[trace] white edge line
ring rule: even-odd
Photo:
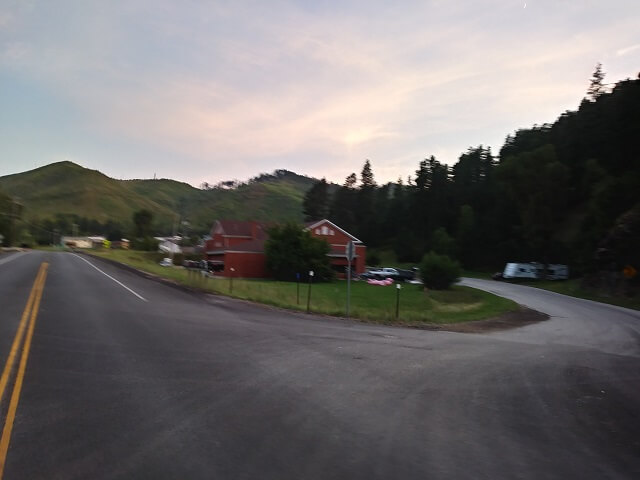
[[[113,277],[103,271],[90,262],[84,258],[72,252],[72,255],[82,260],[101,273],[134,295],[143,301],[147,302],[147,300],[143,297],[122,283]]]
[[[2,259],[0,259],[0,265],[7,263],[11,261],[24,255],[26,253],[24,252],[17,252],[17,253],[10,255],[6,258]]]

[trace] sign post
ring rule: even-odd
[[[401,286],[398,282],[398,284],[396,284],[397,295],[396,300],[396,308],[395,317],[397,321],[399,314],[399,308],[400,294]]]
[[[309,274],[308,294],[307,303],[307,313],[311,312],[310,311],[310,306],[311,290],[312,280],[314,275],[314,271],[310,269]]]
[[[351,274],[352,262],[355,256],[355,244],[351,240],[346,244],[345,255],[347,258],[348,263],[347,272],[347,300],[346,315],[348,319],[350,316],[350,292]]]

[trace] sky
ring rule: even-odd
[[[640,3],[636,0],[462,0],[382,1],[320,0],[296,1],[190,0],[64,1],[0,0],[0,176],[24,171],[66,159],[116,178],[171,178],[197,185],[235,179],[244,180],[279,168],[340,183],[352,172],[359,173],[368,158],[379,184],[413,175],[421,160],[431,155],[452,166],[470,146],[485,145],[497,154],[507,135],[518,129],[554,121],[564,111],[578,108],[597,62],[602,62],[606,83],[636,77],[640,71]]]

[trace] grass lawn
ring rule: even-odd
[[[395,316],[396,308],[397,290],[395,286],[375,286],[360,282],[352,282],[350,315],[354,318],[381,323],[424,324],[443,324],[485,319],[519,309],[514,302],[485,292],[467,287],[455,286],[452,290],[424,292],[421,285],[402,284],[400,291],[399,314],[397,321]],[[197,272],[190,272],[180,267],[163,267],[158,264],[162,254],[121,250],[92,251],[92,254],[122,262],[144,271],[193,287],[212,292],[293,310],[306,311],[309,286],[305,283],[298,284],[291,282],[281,282],[269,280],[214,278],[204,278]],[[346,281],[335,281],[331,283],[313,284],[311,288],[310,310],[315,313],[342,316],[346,316]]]

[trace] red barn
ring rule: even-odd
[[[267,230],[269,224],[263,222],[218,220],[213,224],[210,234],[211,239],[206,242],[205,247],[206,259],[214,264],[214,269],[223,275],[248,278],[263,278],[268,276],[265,264],[264,244],[268,237]],[[353,271],[357,274],[363,273],[365,269],[366,248],[361,241],[331,222],[327,219],[307,224],[305,230],[309,231],[312,236],[323,239],[329,243],[331,250],[328,255],[332,266],[339,276],[343,276],[347,265],[346,246],[349,241],[354,241],[356,255],[352,264]]]

